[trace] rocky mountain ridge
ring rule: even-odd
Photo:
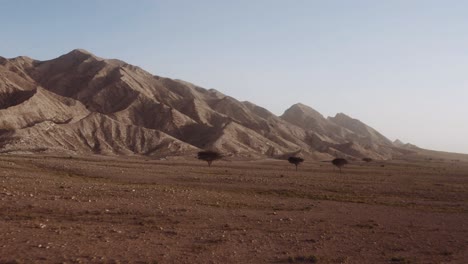
[[[255,157],[280,157],[295,154],[317,159],[326,159],[335,156],[354,158],[370,157],[376,159],[388,159],[409,151],[396,145],[372,128],[357,120],[342,114],[326,118],[312,108],[302,104],[293,105],[281,116],[277,116],[265,109],[250,102],[242,102],[212,89],[208,90],[187,82],[152,75],[140,68],[115,59],[104,59],[84,50],[78,49],[54,59],[46,61],[39,61],[26,57],[7,59],[0,57],[0,153],[48,153],[126,155],[185,155],[204,149],[216,150],[232,156]]]

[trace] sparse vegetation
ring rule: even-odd
[[[411,262],[411,261],[403,257],[393,257],[390,259],[391,263],[399,263],[410,264]]]
[[[348,161],[346,159],[342,158],[334,158],[336,159],[332,160],[332,164],[337,167],[339,168],[340,173],[341,175],[341,169],[344,165],[348,164]]]
[[[362,224],[357,224],[356,227],[363,229],[372,229],[377,225],[370,223],[360,223]]]
[[[395,160],[386,164],[386,169],[380,168],[380,160],[372,166],[353,166],[353,179],[336,180],[330,167],[331,159],[320,168],[319,163],[307,164],[308,172],[314,172],[313,177],[287,177],[296,173],[285,173],[283,169],[291,169],[286,156],[283,160],[233,161],[220,168],[207,168],[195,156],[161,163],[157,158],[150,162],[140,159],[75,156],[70,160],[65,157],[45,157],[0,155],[0,202],[0,231],[4,247],[0,247],[0,264],[16,259],[22,263],[33,263],[42,256],[49,262],[115,262],[116,255],[122,263],[135,262],[150,263],[154,260],[161,262],[180,263],[188,261],[182,252],[194,255],[193,262],[219,262],[219,255],[226,256],[223,262],[250,263],[382,263],[392,264],[411,263],[439,263],[457,261],[464,244],[465,234],[452,226],[463,226],[464,203],[468,163],[460,162],[459,167],[452,166],[451,162],[427,164],[425,160],[411,162]],[[140,255],[121,250],[122,241],[151,241],[160,236],[167,247],[155,247],[153,242],[139,245]],[[110,247],[107,255],[103,255],[99,247],[88,246],[90,237]],[[14,252],[15,248],[25,247],[25,240],[32,250]],[[407,247],[421,238],[429,243],[420,243],[418,247]],[[441,173],[433,168],[446,168],[447,177],[440,177]],[[402,230],[411,230],[411,236],[398,236]],[[346,211],[346,223],[342,218],[338,211]],[[419,220],[422,213],[426,218],[422,224]],[[75,247],[67,247],[71,238]],[[414,184],[407,184],[409,178],[414,179]],[[165,255],[168,246],[172,253]],[[235,249],[237,256],[229,255]],[[61,254],[57,255],[55,249],[60,249]],[[184,239],[191,243],[179,243]],[[359,158],[356,164],[363,163]]]
[[[442,251],[441,254],[441,255],[445,256],[449,256],[453,255],[453,252],[445,250],[446,251]]]
[[[291,263],[317,263],[318,259],[316,256],[312,255],[308,256],[289,256],[288,258],[288,262]]]
[[[366,157],[362,159],[362,161],[366,162],[369,163],[367,162],[371,162],[374,161],[370,158]]]
[[[300,165],[303,161],[304,163],[304,159],[299,157],[292,156],[288,158],[289,163],[294,164],[296,168],[296,172],[299,164]]]
[[[197,158],[201,160],[203,160],[207,162],[209,167],[210,167],[213,161],[217,160],[222,158],[222,154],[218,152],[209,150],[205,151],[202,151],[198,152]]]

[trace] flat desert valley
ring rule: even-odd
[[[0,263],[468,263],[468,162],[462,160],[436,159],[377,161],[366,163],[355,161],[345,167],[341,175],[329,162],[305,161],[297,171],[286,161],[269,159],[256,161],[224,160],[214,162],[211,167],[193,157],[177,157],[165,159],[133,158],[95,156],[82,156],[1,155],[0,163]]]

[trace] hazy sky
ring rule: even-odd
[[[301,102],[310,106],[327,116],[343,112],[370,125],[392,140],[397,138],[427,148],[468,153],[468,1],[392,0],[346,1],[282,0],[231,0],[101,1],[0,0],[0,56],[9,57],[24,55],[43,60],[54,58],[76,48],[83,48],[101,57],[118,58],[139,66],[156,75],[186,80],[206,88],[213,88],[241,100],[248,100],[279,114],[295,103]]]

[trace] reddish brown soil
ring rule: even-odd
[[[401,263],[468,263],[468,163],[459,161],[391,162],[355,163],[344,168],[344,173],[340,175],[327,163],[305,161],[297,173],[287,161],[221,161],[208,168],[206,164],[192,159],[173,159],[161,161],[138,159],[90,157],[80,158],[25,156],[0,156],[0,263],[255,263]]]

